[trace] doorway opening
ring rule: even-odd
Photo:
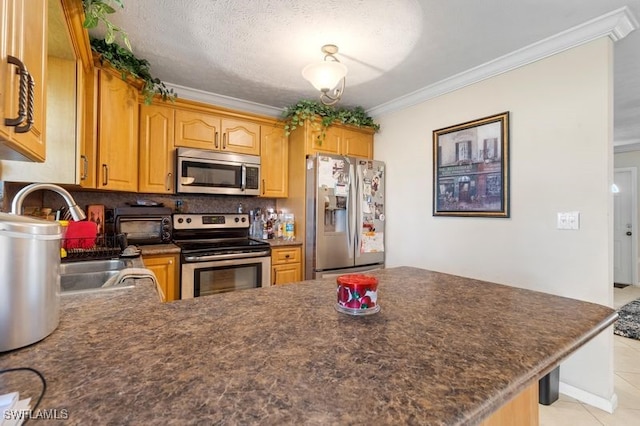
[[[637,167],[626,167],[614,169],[614,254],[614,286],[638,285],[637,244],[638,239],[637,234]]]

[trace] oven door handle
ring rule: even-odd
[[[270,250],[264,250],[264,251],[245,253],[224,254],[218,255],[210,255],[202,256],[194,255],[192,256],[186,255],[184,259],[188,262],[197,262],[210,261],[232,259],[237,259],[252,258],[259,257],[270,256]]]

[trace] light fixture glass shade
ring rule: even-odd
[[[307,80],[319,91],[328,91],[336,87],[347,74],[347,67],[344,65],[336,61],[324,61],[307,65],[302,71],[303,77]]]

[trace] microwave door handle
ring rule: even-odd
[[[243,191],[244,192],[246,188],[246,183],[247,169],[245,164],[242,164],[242,168],[241,185],[241,191]]]

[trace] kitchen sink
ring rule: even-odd
[[[105,283],[119,274],[121,270],[132,267],[132,259],[109,259],[107,260],[99,260],[83,261],[64,263],[60,264],[60,281],[62,294],[71,294],[113,290],[133,287],[130,285],[111,285],[103,287]]]

